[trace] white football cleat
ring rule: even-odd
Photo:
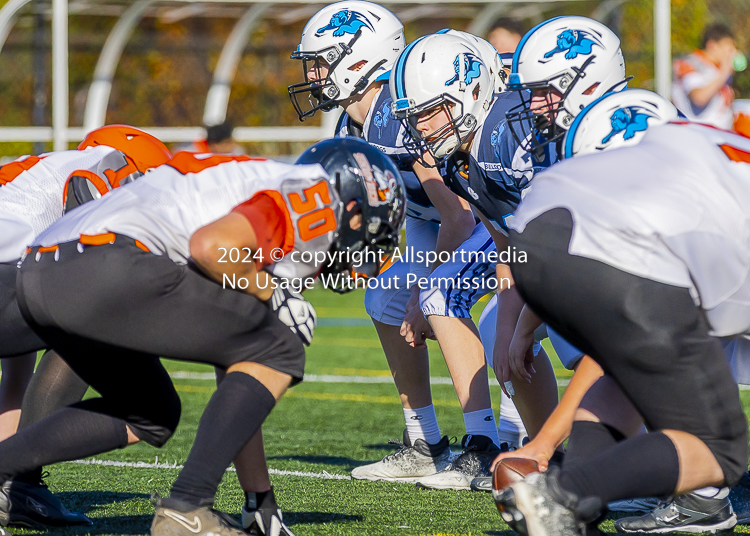
[[[432,445],[419,438],[412,443],[406,431],[404,431],[403,442],[391,440],[389,442],[400,446],[397,451],[384,457],[381,461],[355,468],[351,474],[353,479],[376,481],[381,480],[399,482],[413,483],[422,478],[437,473],[449,465],[451,457],[448,437],[444,436],[441,441]]]

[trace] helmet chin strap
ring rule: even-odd
[[[365,90],[369,83],[369,79],[382,65],[386,63],[387,59],[383,59],[377,63],[364,75],[363,75],[355,85],[352,92],[352,95],[357,94]]]

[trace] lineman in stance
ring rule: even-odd
[[[3,368],[1,388],[5,401],[9,389],[17,391],[13,408],[22,408],[19,422],[18,409],[3,414],[3,440],[15,432],[17,426],[23,428],[68,404],[80,401],[88,387],[53,350],[46,351],[29,383],[29,376],[34,369],[37,351],[50,348],[48,344],[38,337],[23,318],[18,307],[16,292],[17,266],[27,247],[37,235],[55,222],[66,212],[86,202],[92,201],[112,190],[133,181],[171,158],[169,151],[158,139],[138,129],[124,125],[109,125],[90,132],[77,149],[24,157],[0,167],[0,253],[0,352]],[[86,516],[68,511],[43,483],[41,466],[5,482],[0,493],[0,525],[17,524],[38,527],[91,524]],[[20,399],[28,382],[29,386],[21,406]]]
[[[731,337],[749,333],[750,315],[747,309],[748,180],[750,176],[750,142],[745,138],[699,125],[671,124],[650,128],[639,145],[577,158],[561,163],[538,177],[512,223],[511,244],[528,252],[528,262],[512,266],[517,288],[535,312],[598,362],[645,421],[650,432],[625,439],[605,423],[592,421],[573,429],[564,468],[531,476],[495,497],[507,521],[528,535],[585,534],[587,525],[595,524],[609,501],[634,497],[681,495],[708,486],[731,486],[739,481],[747,465],[747,427],[734,380],[717,337]],[[716,531],[732,527],[736,521],[717,493],[714,499],[718,506],[713,519],[704,518],[700,530]],[[618,529],[651,531],[655,527],[632,524]],[[544,267],[554,266],[554,282]],[[681,522],[679,510],[672,517]]]
[[[488,475],[489,464],[501,448],[489,395],[482,347],[469,313],[472,305],[494,285],[494,270],[491,263],[470,256],[478,250],[483,256],[494,249],[488,233],[475,219],[467,204],[446,188],[438,171],[416,163],[402,145],[403,129],[390,115],[391,103],[387,74],[403,46],[403,27],[395,16],[380,6],[367,2],[340,2],[324,8],[308,22],[297,51],[291,57],[304,61],[306,82],[289,87],[290,94],[302,120],[319,109],[343,108],[336,134],[361,136],[396,161],[405,180],[408,204],[406,232],[409,250],[419,255],[435,252],[458,253],[454,261],[430,266],[423,260],[397,261],[366,294],[365,305],[377,329],[404,406],[406,428],[400,450],[378,462],[356,468],[352,473],[353,478],[374,480],[417,481],[424,486],[451,489],[468,489],[472,478],[479,473]],[[450,451],[447,437],[441,437],[430,392],[428,355],[424,339],[435,334],[445,357],[463,410],[466,429],[462,454],[449,468]],[[504,87],[501,61],[491,44],[467,33],[445,30],[449,34],[476,49],[476,54],[485,56],[497,89]],[[403,286],[408,274],[427,280],[433,292],[419,304],[419,286]],[[302,95],[307,96],[313,108],[304,111]],[[441,280],[453,281],[448,287],[436,283]],[[356,24],[342,23],[354,19]]]
[[[288,315],[290,295],[278,287],[279,298],[267,303],[274,293],[271,272],[284,280],[314,277],[321,267],[298,261],[301,251],[337,251],[348,253],[382,248],[387,254],[395,247],[406,207],[399,172],[379,152],[356,140],[320,142],[300,158],[305,165],[293,166],[255,159],[180,153],[167,164],[132,185],[62,218],[38,238],[22,264],[19,286],[19,306],[37,334],[54,347],[79,376],[102,395],[67,407],[0,443],[0,478],[4,480],[42,464],[90,456],[142,440],[161,447],[173,433],[180,416],[180,401],[157,356],[213,364],[229,371],[203,413],[194,445],[169,498],[159,500],[151,535],[218,534],[236,536],[243,534],[210,508],[224,470],[258,429],[288,385],[303,379],[304,351],[300,340],[277,316],[284,319],[301,334],[310,314]],[[221,248],[249,248],[254,262],[221,263]],[[350,270],[353,261],[344,254],[341,261],[323,267],[336,273]],[[285,529],[277,518],[264,528],[280,535]],[[288,254],[275,264],[268,254],[275,247]],[[225,276],[234,281],[245,279],[236,289],[222,287]]]

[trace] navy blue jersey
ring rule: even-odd
[[[451,190],[471,203],[501,231],[507,233],[506,219],[514,212],[522,197],[522,192],[535,174],[555,162],[548,151],[543,161],[538,162],[516,142],[507,124],[505,112],[521,102],[517,92],[505,92],[497,95],[482,125],[476,132],[470,153],[458,152],[449,158],[444,178],[446,183]]]
[[[342,113],[338,121],[335,132],[335,136],[354,136],[362,138],[391,158],[399,169],[405,185],[407,201],[407,215],[429,221],[440,222],[439,215],[412,169],[414,160],[402,145],[404,130],[400,122],[391,116],[391,100],[388,82],[386,82],[371,105],[364,123],[361,127],[352,121],[346,112]]]

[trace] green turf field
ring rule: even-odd
[[[286,520],[296,535],[489,535],[514,534],[501,520],[488,493],[417,490],[413,484],[372,483],[349,480],[348,475],[353,467],[379,459],[393,449],[386,440],[401,438],[403,417],[394,383],[329,383],[311,380],[289,390],[263,427],[272,481]],[[166,495],[179,470],[173,467],[185,461],[202,411],[214,389],[210,367],[170,361],[166,362],[183,401],[183,416],[176,434],[162,450],[140,444],[79,463],[64,463],[50,468],[49,485],[71,509],[84,512],[96,521],[93,528],[54,531],[54,534],[87,535],[148,535],[153,511],[149,498],[154,493]],[[389,377],[387,365],[374,330],[362,306],[362,291],[343,296],[315,289],[307,294],[318,310],[319,324],[312,347],[308,349],[306,373],[313,376]],[[442,432],[459,438],[464,433],[461,411],[452,385],[436,383],[432,390]],[[243,498],[235,473],[229,470],[219,490],[216,508],[239,514]],[[437,345],[431,345],[432,377],[446,378],[448,373]],[[557,361],[556,368],[562,379],[571,376]],[[750,392],[742,391],[744,407],[750,407]],[[13,534],[41,534],[32,530],[13,529]],[[499,400],[500,391],[493,379],[493,400]],[[613,533],[612,520],[602,526]],[[309,473],[304,476],[283,474],[287,472]],[[474,309],[478,316],[484,302]],[[111,465],[94,464],[98,460]]]

